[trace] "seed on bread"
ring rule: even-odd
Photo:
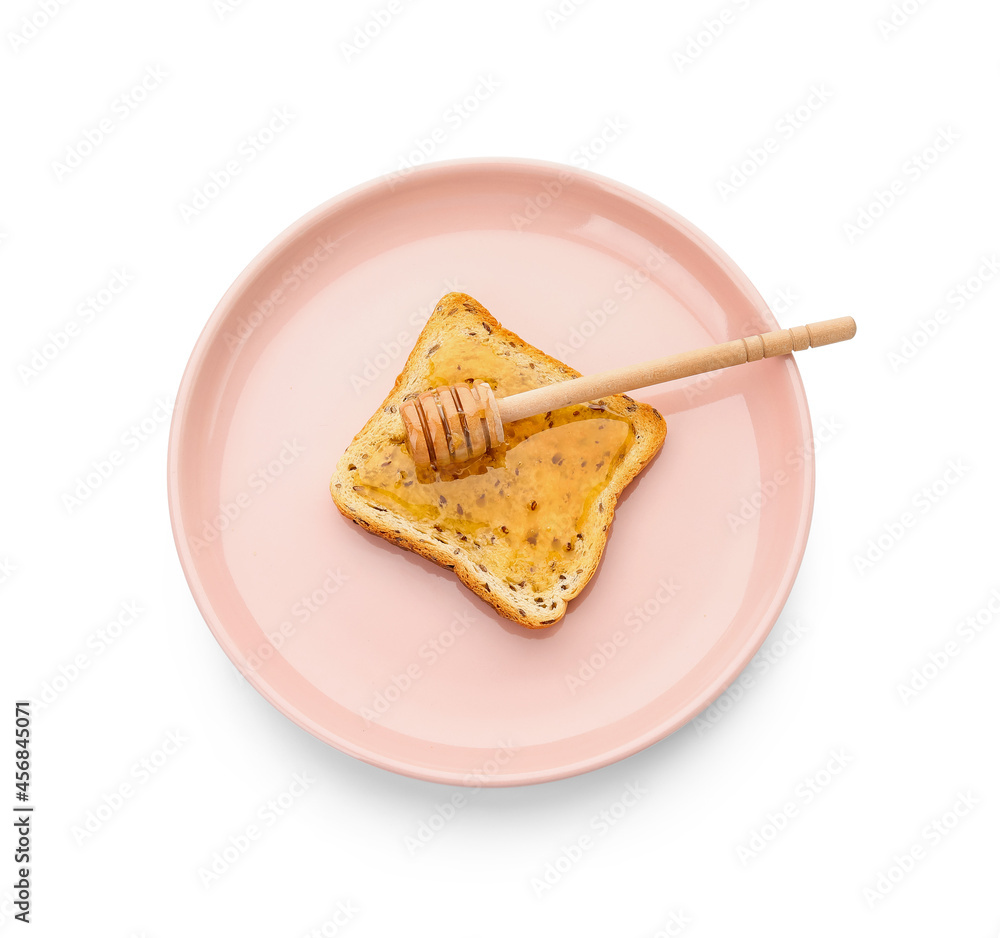
[[[505,452],[490,455],[450,477],[428,477],[416,471],[399,428],[398,405],[432,386],[487,380],[501,397],[577,374],[504,328],[470,296],[450,293],[437,304],[389,395],[347,448],[331,481],[331,492],[340,512],[369,530],[454,570],[463,583],[508,618],[530,628],[548,627],[559,620],[596,570],[619,493],[660,448],[666,431],[662,418],[653,408],[614,396],[511,423],[504,428],[508,438]],[[527,589],[533,599],[528,610],[515,599]]]

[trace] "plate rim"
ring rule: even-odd
[[[334,214],[357,197],[385,185],[393,173],[383,173],[340,192],[294,220],[267,243],[244,268],[216,304],[196,340],[178,386],[168,440],[167,463],[167,499],[172,534],[182,571],[198,610],[213,635],[241,676],[286,718],[325,743],[363,762],[407,777],[449,785],[500,788],[542,783],[576,776],[619,762],[670,736],[706,709],[739,677],[768,636],[782,613],[800,569],[810,532],[815,500],[815,460],[807,460],[802,503],[792,548],[775,596],[741,649],[702,694],[646,732],[601,753],[552,768],[489,777],[473,776],[474,766],[465,774],[413,764],[360,746],[325,727],[297,709],[254,671],[246,672],[236,659],[234,646],[202,583],[181,521],[179,469],[184,431],[192,404],[191,391],[234,301],[275,258],[305,235],[316,222]],[[709,256],[744,294],[771,329],[780,327],[760,292],[724,250],[695,225],[650,195],[609,177],[566,164],[533,158],[480,156],[430,162],[414,167],[406,179],[449,174],[465,169],[516,168],[570,175],[594,183],[610,194],[630,202],[665,220]],[[812,419],[801,376],[794,355],[787,358],[804,440],[813,438]]]

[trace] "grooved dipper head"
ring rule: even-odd
[[[424,392],[402,403],[400,410],[410,452],[418,470],[433,469],[437,470],[482,456],[504,442],[503,428],[496,399],[491,386],[484,380],[471,385],[444,386]]]

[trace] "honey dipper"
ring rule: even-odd
[[[482,380],[469,385],[445,386],[427,390],[401,404],[400,411],[411,455],[418,470],[439,469],[474,459],[504,444],[504,424],[573,404],[589,402],[602,397],[733,366],[851,339],[856,333],[856,322],[849,316],[768,332],[591,375],[561,381],[498,399],[489,384]]]

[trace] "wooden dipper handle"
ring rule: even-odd
[[[607,396],[745,363],[851,339],[856,333],[856,324],[852,317],[842,317],[734,340],[716,345],[644,362],[613,370],[558,382],[496,400],[501,420],[506,423],[573,404],[583,403]]]

